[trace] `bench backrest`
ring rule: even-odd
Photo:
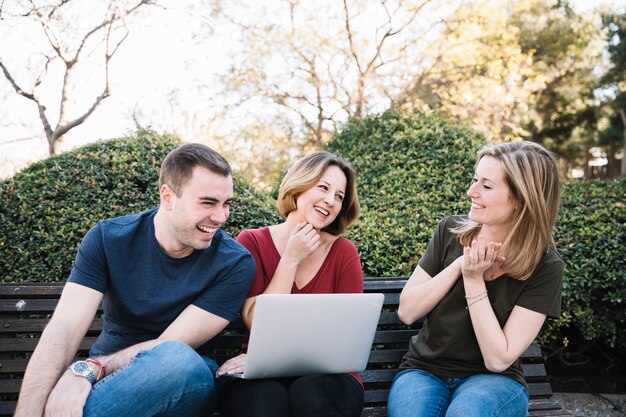
[[[57,304],[63,287],[61,283],[37,284],[0,284],[0,415],[12,415],[29,355],[34,349],[44,328]],[[396,314],[400,293],[406,281],[404,277],[393,278],[365,278],[365,292],[383,292],[385,299],[367,368],[361,374],[365,387],[365,416],[384,415],[384,410],[390,385],[402,357],[406,352],[410,338],[418,333],[422,323],[419,322],[410,327],[400,322]],[[546,380],[546,373],[539,345],[534,344],[523,354],[522,363],[525,378],[529,384],[530,395],[532,399],[548,398],[553,394]],[[242,341],[244,327],[240,319],[229,325],[216,341],[216,360],[220,363],[226,359],[235,355]],[[84,356],[102,328],[102,321],[97,317],[93,322],[80,347],[79,356]]]

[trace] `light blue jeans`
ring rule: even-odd
[[[412,369],[399,372],[394,379],[390,392],[388,402],[388,417],[527,417],[529,398],[526,387],[506,376],[494,374],[479,374],[463,378],[440,378],[422,370]]]
[[[129,365],[108,376],[94,385],[87,400],[83,412],[83,417],[99,417],[110,416],[121,417],[128,416],[139,417],[210,416],[217,401],[217,395],[214,378],[218,365],[211,359],[200,355],[187,345],[179,342],[166,342],[152,349],[139,352],[132,360]]]

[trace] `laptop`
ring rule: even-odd
[[[331,374],[362,371],[366,367],[382,307],[384,297],[383,293],[363,294],[343,294],[262,294],[257,297],[248,347],[245,370],[242,374],[231,374],[227,376],[250,379],[296,376],[312,374]]]

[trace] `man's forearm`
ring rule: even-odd
[[[159,338],[134,345],[115,353],[101,356],[94,358],[103,365],[106,366],[106,374],[108,375],[128,365],[133,358],[142,350],[149,350],[167,341],[168,340]],[[100,370],[96,370],[96,376],[100,373],[100,377],[104,376]]]
[[[76,350],[71,350],[67,342],[68,336],[61,328],[47,328],[44,332],[37,347],[30,360],[24,376],[14,417],[39,417],[43,415],[48,396],[67,367],[72,359]]]

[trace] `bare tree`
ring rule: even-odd
[[[416,72],[424,68],[419,62],[420,52],[428,48],[436,37],[437,30],[445,19],[462,1],[404,0],[380,0],[376,2],[356,0],[305,2],[297,0],[283,0],[270,6],[260,3],[221,9],[220,17],[234,26],[244,47],[232,53],[233,65],[223,77],[224,97],[232,97],[230,108],[240,109],[251,103],[262,103],[265,112],[273,112],[278,116],[291,115],[293,129],[298,146],[320,147],[337,128],[350,117],[360,117],[370,112],[383,110],[391,104],[393,99],[406,86],[407,78],[397,76],[411,68]]]
[[[27,19],[35,22],[44,36],[47,51],[30,83],[19,79],[23,68],[11,68],[8,60],[0,55],[0,67],[5,77],[18,95],[32,101],[35,105],[48,143],[49,154],[59,153],[63,135],[83,123],[110,94],[110,61],[125,41],[129,33],[126,19],[142,6],[155,4],[155,0],[137,0],[131,4],[127,1],[109,0],[96,23],[82,30],[70,22],[77,17],[75,9],[70,12],[71,7],[83,7],[83,13],[90,15],[98,13],[84,8],[85,4],[70,0],[58,0],[46,3],[30,0],[21,2],[15,11],[9,12],[0,8],[0,19]],[[100,53],[102,87],[99,93],[76,114],[71,114],[72,93],[75,88],[72,77],[86,57],[95,52]],[[58,100],[58,116],[51,115],[45,100],[40,93],[40,89],[50,75],[50,67],[60,64],[62,75]]]

